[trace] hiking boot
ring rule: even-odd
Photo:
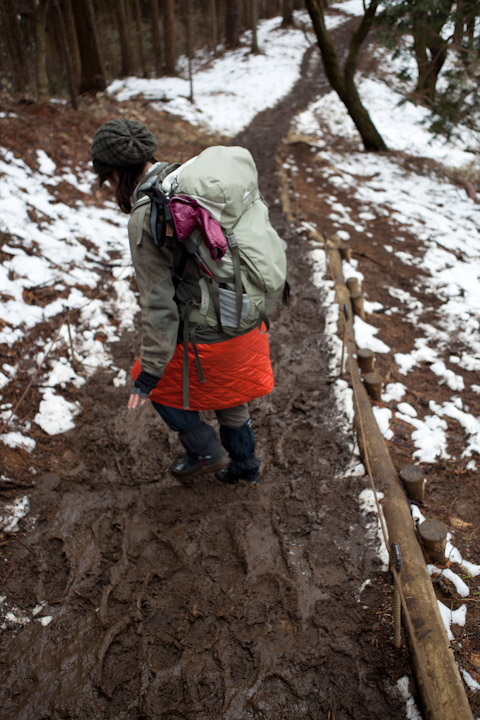
[[[251,484],[259,483],[262,480],[258,469],[248,470],[236,470],[229,466],[215,473],[215,477],[223,483],[231,485],[236,485],[241,481]]]
[[[226,467],[230,462],[230,457],[221,445],[214,453],[200,457],[194,457],[188,454],[177,460],[170,466],[170,470],[173,475],[179,478],[191,478],[200,475],[212,473],[219,471]]]

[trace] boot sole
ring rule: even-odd
[[[230,458],[226,456],[215,463],[207,465],[201,467],[196,470],[189,472],[181,472],[179,473],[172,469],[170,471],[172,475],[178,478],[184,479],[188,479],[203,475],[211,474],[227,467],[231,462]]]

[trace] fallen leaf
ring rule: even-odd
[[[450,524],[454,527],[458,529],[465,529],[472,526],[472,523],[469,523],[460,519],[460,518],[454,516],[450,518]]]
[[[480,670],[480,654],[476,653],[471,653],[469,658],[473,665]]]

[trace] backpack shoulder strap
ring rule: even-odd
[[[133,196],[134,209],[137,202],[141,193],[145,193],[146,190],[156,183],[159,174],[163,173],[168,166],[168,162],[160,162],[156,167],[151,169],[142,179],[135,189]]]
[[[166,177],[180,166],[179,162],[171,164],[164,162],[158,164],[153,173],[149,172],[135,190],[133,197],[134,205],[133,203],[132,212],[140,208],[141,215],[139,219],[136,243],[140,244],[146,212],[149,206],[151,207],[150,220],[150,227],[153,239],[155,243],[158,247],[162,247],[165,241],[167,221],[173,224],[173,220],[170,211],[168,198],[162,189],[161,184]],[[161,230],[159,235],[158,229],[161,224]]]
[[[167,176],[175,170],[180,167],[181,163],[173,163],[169,165],[167,164],[166,163],[166,167],[161,170],[157,177],[159,182],[163,182]]]
[[[136,236],[135,241],[136,245],[140,245],[142,240],[143,228],[146,213],[150,203],[150,198],[146,196],[141,196],[143,197],[135,202],[131,210],[131,219],[134,212],[138,211],[139,215],[137,222],[136,229]]]

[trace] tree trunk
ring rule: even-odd
[[[165,70],[167,74],[174,75],[175,73],[175,62],[176,58],[175,47],[175,13],[174,0],[163,0],[164,24],[165,61]]]
[[[94,5],[96,32],[98,43],[99,56],[102,60],[105,76],[114,77],[118,77],[120,72],[118,46],[118,35],[115,11],[106,0],[94,0]],[[71,0],[72,4],[76,0]]]
[[[67,69],[68,80],[70,96],[73,109],[78,110],[77,91],[77,80],[75,74],[70,46],[64,18],[59,0],[54,0],[62,42],[61,45],[62,51]]]
[[[217,42],[223,46],[225,42],[226,32],[225,23],[226,25],[226,0],[216,0],[217,30]]]
[[[428,47],[431,55],[431,59],[430,63],[434,77],[434,81],[433,94],[435,91],[436,82],[447,57],[447,43],[439,34],[429,39]],[[431,97],[432,103],[434,98],[434,93]]]
[[[132,69],[132,73],[138,74],[139,72],[140,64],[136,34],[134,30],[134,10],[132,5],[136,0],[124,0],[126,23],[127,37],[129,45]]]
[[[235,48],[239,46],[240,30],[240,4],[239,0],[227,0],[226,7],[225,27],[226,43],[226,48]]]
[[[26,90],[30,80],[27,57],[24,40],[23,40],[17,12],[14,0],[5,0],[2,9],[2,14],[4,18],[3,28],[9,28],[9,31],[2,34],[6,42],[11,58],[14,77],[17,88],[23,92]]]
[[[282,0],[282,13],[283,17],[282,22],[282,27],[291,27],[294,25],[293,10],[293,0]]]
[[[252,53],[258,53],[259,51],[257,35],[258,13],[258,0],[250,0],[250,15],[252,34],[252,44],[251,49]]]
[[[267,17],[271,17],[275,15],[276,13],[276,5],[275,0],[267,0],[266,3],[266,15]]]
[[[10,51],[6,44],[5,39],[3,34],[0,34],[0,75],[3,79],[4,87],[9,85],[11,71],[10,62]],[[3,26],[2,9],[0,5],[0,26]]]
[[[466,21],[466,34],[468,42],[467,46],[469,49],[473,49],[475,41],[475,33],[476,17],[472,10],[472,13],[467,16]]]
[[[81,61],[77,35],[73,13],[71,0],[61,0],[61,9],[65,28],[66,40],[71,58],[74,83],[75,88],[79,87],[81,75]]]
[[[207,21],[210,32],[210,44],[213,51],[215,53],[218,42],[218,34],[217,15],[216,4],[215,0],[208,0],[208,11],[207,15],[208,19]]]
[[[455,31],[454,35],[456,44],[462,49],[462,59],[468,59],[470,55],[467,50],[473,50],[475,37],[475,26],[476,18],[479,14],[478,6],[472,0],[457,0],[455,12]]]
[[[119,35],[121,55],[121,66],[120,75],[124,77],[132,74],[132,62],[128,32],[128,28],[125,4],[125,0],[116,0],[116,12],[117,24]]]
[[[48,4],[48,0],[35,0],[34,8],[35,38],[36,74],[37,94],[37,102],[44,102],[48,100],[49,96],[47,66],[47,49],[46,20]]]
[[[306,0],[306,6],[312,20],[327,77],[331,86],[337,93],[341,99],[361,136],[366,151],[381,151],[387,149],[386,145],[362,103],[355,84],[354,77],[360,48],[371,27],[378,4],[378,0],[372,0],[366,10],[359,25],[352,35],[347,58],[344,69],[340,67],[334,45],[331,36],[326,29],[323,10],[318,0]]]
[[[11,33],[0,33],[0,51],[1,55],[2,71],[8,80],[4,83],[8,89],[12,90],[25,92],[25,86],[17,59],[18,48],[21,44],[15,42]],[[7,27],[9,22],[9,17],[7,8],[0,2],[0,27]]]
[[[446,19],[439,24],[441,25],[434,28],[428,23],[428,27],[424,24],[420,25],[416,31],[414,28],[414,52],[417,65],[418,76],[416,87],[414,93],[420,103],[430,108],[435,100],[436,84],[440,72],[446,60],[448,48],[447,43],[442,37],[440,33]]]
[[[138,50],[140,59],[140,63],[142,71],[144,77],[148,77],[148,73],[145,54],[143,33],[142,18],[139,0],[134,0],[135,14],[135,21],[137,34],[137,38]]]
[[[464,0],[457,0],[456,5],[456,10],[454,30],[454,35],[455,43],[459,46],[461,46],[463,42],[464,34],[465,21],[463,9]]]
[[[81,61],[82,69],[79,93],[103,91],[106,86],[103,64],[100,52],[98,40],[96,20],[93,8],[92,0],[72,0],[72,4],[77,32]]]
[[[150,0],[150,13],[151,23],[150,21],[152,36],[152,41],[154,52],[154,66],[157,75],[160,75],[162,71],[162,55],[161,46],[160,25],[160,21],[158,5],[158,0]]]

